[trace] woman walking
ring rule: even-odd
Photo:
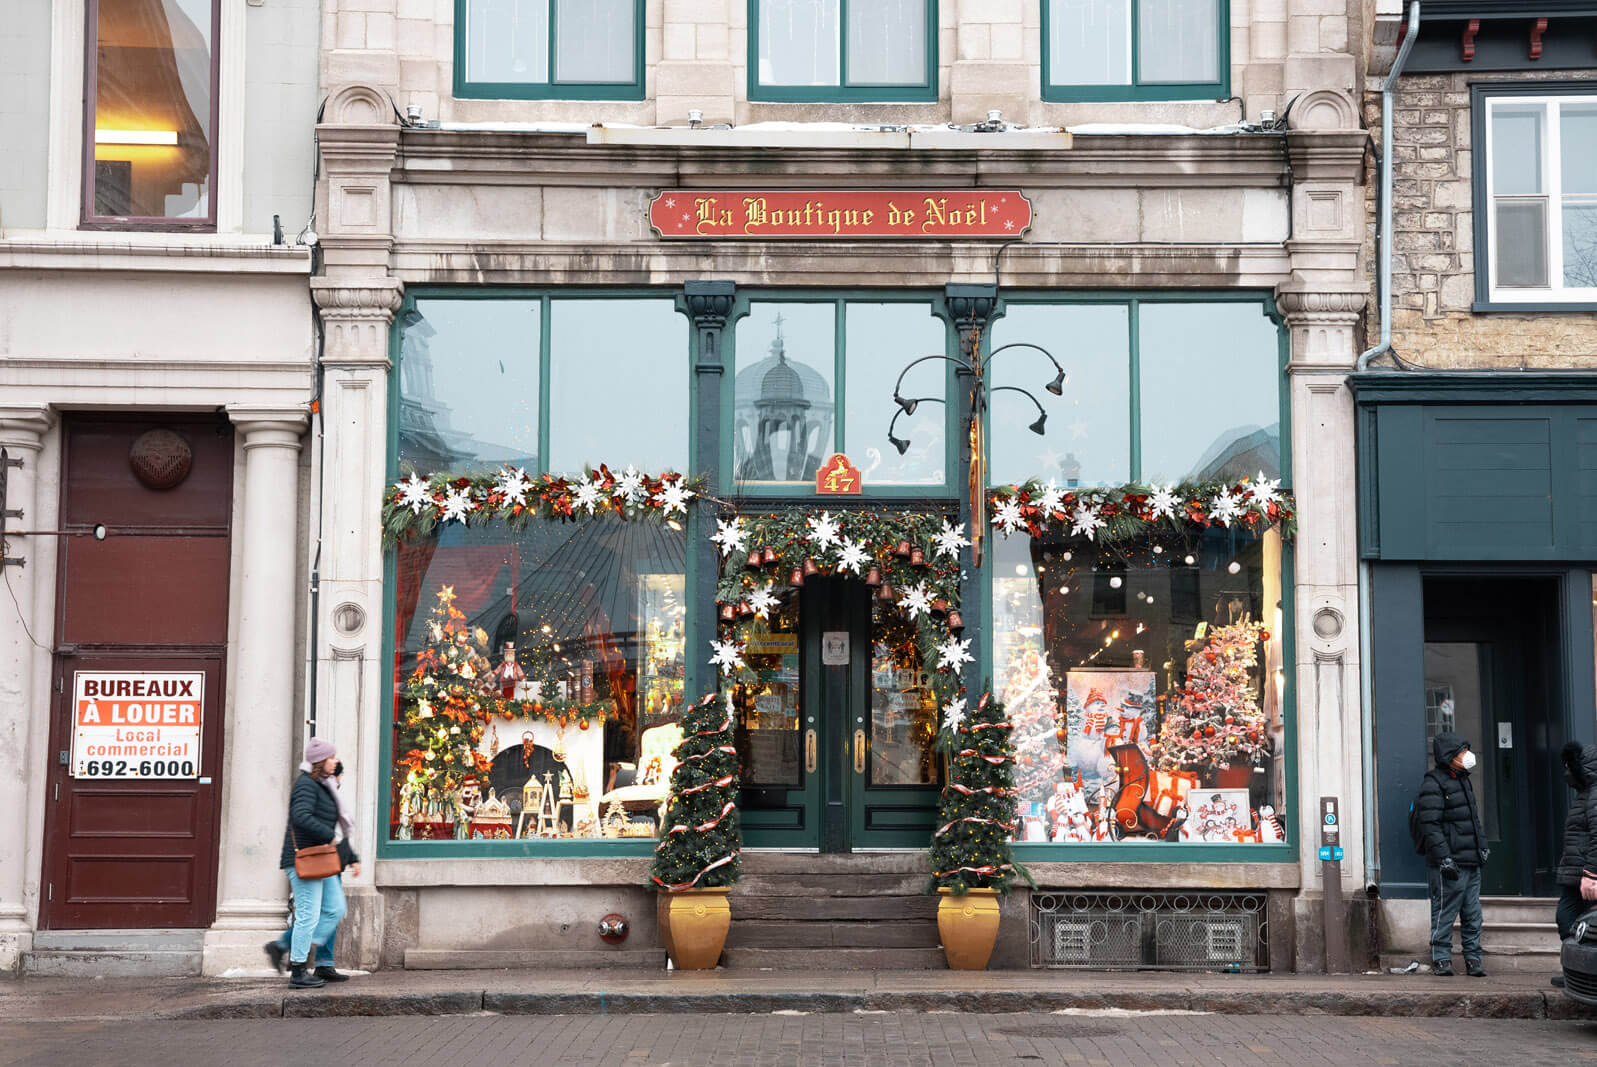
[[[290,988],[316,988],[325,985],[325,979],[307,969],[312,949],[329,943],[346,909],[340,873],[318,878],[302,878],[296,870],[295,851],[333,843],[342,826],[346,841],[353,824],[342,804],[333,776],[339,762],[333,744],[315,736],[306,744],[306,759],[291,790],[288,819],[279,865],[286,870],[293,890],[294,920],[289,952]],[[348,850],[344,865],[358,876],[360,859]]]

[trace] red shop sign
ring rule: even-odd
[[[835,453],[821,465],[816,474],[816,493],[826,495],[858,495],[862,493],[862,479],[860,470],[850,462],[847,456],[841,453]]]
[[[1032,223],[1032,206],[1019,190],[834,190],[795,191],[679,190],[662,191],[649,204],[649,223],[662,238],[819,239],[888,238],[936,239],[1020,237]]]

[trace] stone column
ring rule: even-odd
[[[295,670],[298,456],[307,420],[302,408],[250,409],[229,406],[228,413],[241,436],[244,464],[242,491],[241,554],[236,637],[231,646],[233,680],[228,695],[226,759],[216,921],[204,939],[203,973],[213,976],[233,968],[261,966],[261,943],[284,928],[286,885],[279,863],[293,763],[298,708],[295,702]]]
[[[317,277],[311,287],[325,326],[324,377],[317,463],[320,481],[320,560],[313,578],[317,591],[314,702],[317,734],[334,742],[347,767],[342,789],[357,815],[352,845],[363,860],[360,877],[344,876],[349,913],[339,933],[338,960],[367,971],[380,966],[383,914],[374,884],[377,841],[387,832],[379,823],[379,795],[388,785],[388,768],[379,764],[380,733],[390,706],[382,687],[383,562],[379,513],[387,466],[387,425],[390,326],[402,300],[402,283],[389,279],[340,283]]]
[[[24,897],[29,878],[27,846],[30,834],[40,830],[28,817],[42,808],[28,796],[28,785],[35,762],[45,757],[46,735],[35,736],[34,721],[48,719],[36,713],[35,700],[48,701],[48,693],[36,694],[33,684],[41,658],[49,654],[36,648],[32,637],[47,634],[49,627],[36,611],[34,574],[38,563],[30,546],[38,543],[38,538],[10,537],[5,544],[7,554],[24,558],[27,565],[6,567],[0,576],[11,588],[0,602],[0,713],[0,811],[7,814],[0,822],[0,974],[15,971],[32,944],[31,909]],[[30,529],[37,518],[35,495],[38,459],[53,417],[47,405],[0,407],[0,449],[22,464],[0,472],[7,482],[6,509],[22,513],[8,518],[7,525],[14,529]]]

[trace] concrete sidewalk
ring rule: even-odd
[[[625,974],[594,971],[385,971],[319,990],[290,991],[285,978],[177,979],[91,979],[29,978],[0,982],[0,1017],[11,1021],[149,1018],[204,1019],[340,1016],[455,1015],[485,1012],[508,1015],[598,1014],[931,1011],[990,1013],[1121,1010],[1256,1015],[1327,1015],[1597,1020],[1597,1009],[1586,1009],[1548,985],[1548,974],[1506,973],[1485,979],[1423,975],[1320,976],[1018,971],[972,972],[934,971],[831,972],[719,971],[714,972]]]

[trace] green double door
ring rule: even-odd
[[[941,758],[933,749],[939,713],[917,645],[914,626],[860,580],[814,576],[755,631],[745,651],[746,668],[732,678],[738,745],[743,766],[742,817],[746,847],[836,852],[929,846],[942,779]]]

